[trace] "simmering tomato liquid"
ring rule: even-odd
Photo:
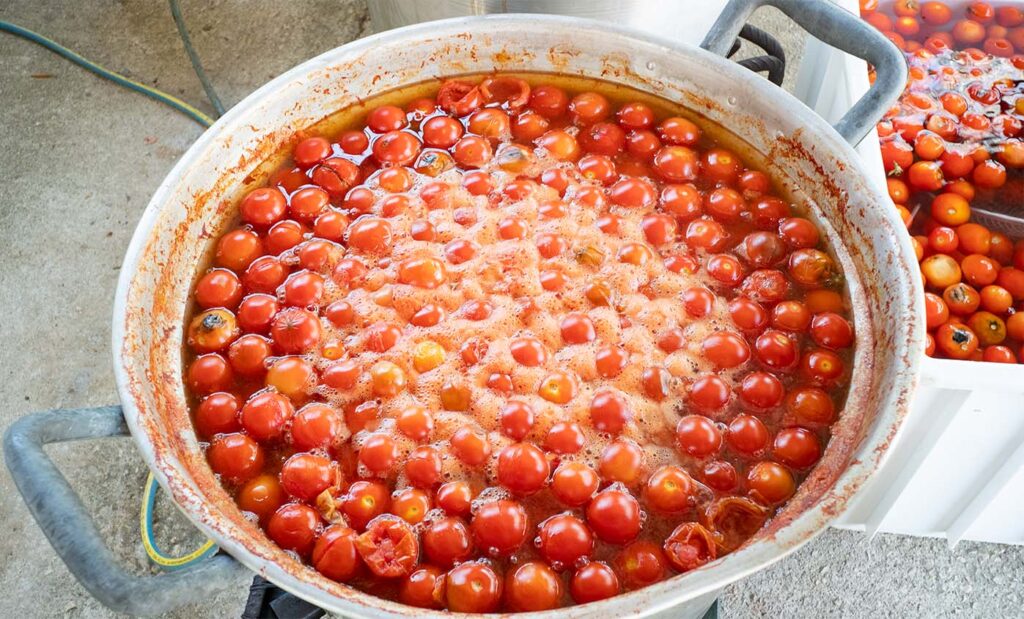
[[[669,102],[609,83],[542,74],[472,76],[426,83],[370,99],[297,134],[287,150],[263,165],[239,201],[239,218],[219,237],[209,265],[200,272],[187,329],[186,375],[196,428],[213,471],[272,540],[327,577],[409,605],[464,612],[531,611],[600,600],[695,569],[738,548],[774,515],[820,458],[844,401],[854,339],[840,272],[816,226],[743,151],[742,141]]]

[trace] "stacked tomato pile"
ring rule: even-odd
[[[903,96],[878,127],[890,195],[911,230],[926,287],[928,354],[949,358],[1014,363],[1024,359],[1024,244],[972,220],[971,205],[1018,209],[1015,215],[1024,216],[1024,107],[1024,9],[1018,2],[995,6],[983,1],[954,6],[940,1],[903,0],[880,8],[875,0],[861,2],[863,16],[906,52],[911,76]]]
[[[854,335],[843,304],[841,276],[813,224],[772,193],[769,178],[714,142],[692,121],[636,100],[617,106],[597,91],[571,93],[556,85],[495,76],[480,83],[447,80],[434,97],[368,107],[364,125],[326,137],[298,135],[286,166],[240,200],[241,223],[218,239],[214,264],[198,281],[188,335],[187,383],[195,399],[194,420],[213,470],[272,540],[330,578],[411,605],[468,612],[539,610],[595,601],[688,571],[735,549],[762,527],[819,459],[844,395]]]

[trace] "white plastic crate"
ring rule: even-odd
[[[963,540],[1024,545],[1024,366],[928,359],[922,364],[922,377],[902,437],[882,470],[837,523],[839,527],[865,531],[870,535],[881,532],[946,538],[951,547]],[[829,121],[837,121],[869,86],[865,62],[810,38],[800,67],[795,94]],[[873,179],[884,192],[885,180],[877,135],[873,132],[856,147]],[[850,12],[858,11],[858,0],[835,0]]]

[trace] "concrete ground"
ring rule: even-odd
[[[109,347],[111,301],[122,256],[135,224],[154,188],[201,130],[192,121],[156,103],[101,80],[31,44],[0,33],[0,277],[0,303],[7,308],[1,327],[8,345],[0,348],[0,428],[35,410],[108,404],[115,399]],[[869,541],[860,534],[831,530],[772,568],[727,589],[721,601],[726,617],[805,616],[835,617],[880,614],[914,617],[1021,616],[1024,548],[965,543],[952,553],[942,541],[885,536]],[[183,1],[183,11],[210,76],[228,106],[294,64],[368,32],[365,5],[357,0],[305,0],[283,3],[265,0],[203,2]],[[46,34],[101,64],[208,108],[185,55],[165,2],[139,0],[96,0],[69,5],[58,1],[8,0],[0,4],[0,17]],[[112,617],[70,576],[28,514],[4,468],[0,476],[0,617]],[[135,572],[149,570],[138,536],[136,517],[146,470],[129,439],[56,446],[50,451],[95,517],[111,549]],[[232,590],[177,611],[176,617],[236,617],[244,605],[248,582],[241,579]],[[171,550],[185,550],[201,541],[175,509],[163,502],[158,510],[160,539]],[[757,22],[784,36],[792,63],[798,56],[802,39],[773,15],[765,14]]]

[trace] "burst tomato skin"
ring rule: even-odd
[[[408,575],[415,566],[419,553],[419,543],[415,533],[405,521],[394,517],[385,515],[374,519],[367,525],[367,530],[354,541],[356,549],[370,571],[378,577],[387,578],[394,578]]]

